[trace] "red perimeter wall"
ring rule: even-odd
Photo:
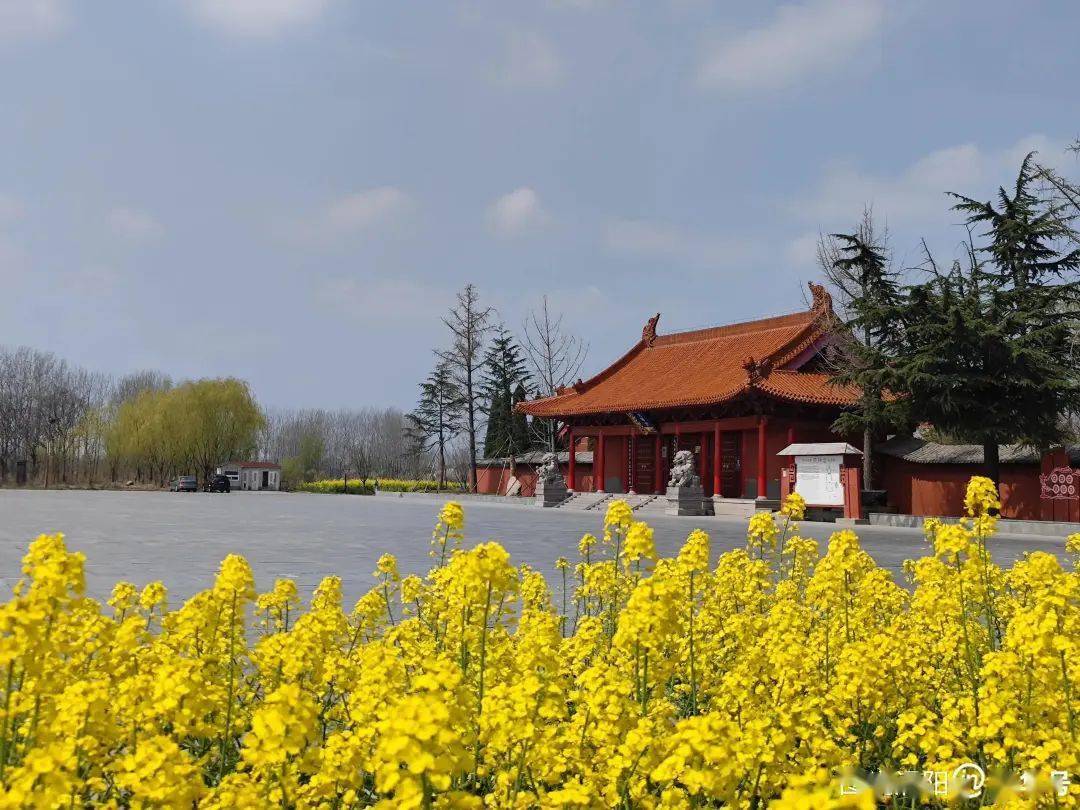
[[[985,474],[980,465],[948,464],[919,464],[887,456],[879,456],[881,483],[888,492],[888,502],[902,514],[921,516],[946,516],[957,517],[963,515],[963,502],[967,484],[972,476]],[[1003,500],[1002,518],[1040,520],[1040,503],[1039,466],[1034,464],[1002,464],[1001,469]]]
[[[477,492],[483,494],[505,494],[511,473],[508,467],[480,467],[477,472],[478,483]],[[535,495],[536,474],[534,466],[530,464],[517,464],[514,473],[521,483],[520,496],[531,497]],[[577,489],[583,491],[592,491],[591,465],[578,462],[576,468]],[[564,463],[559,466],[565,479],[568,475],[568,464]]]

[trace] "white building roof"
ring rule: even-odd
[[[863,455],[860,450],[845,442],[825,442],[821,443],[793,443],[776,454],[780,456],[828,455]]]

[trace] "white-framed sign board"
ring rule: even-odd
[[[841,475],[842,455],[796,455],[795,459],[796,475],[795,491],[804,498],[807,504],[818,506],[844,506],[844,496]]]

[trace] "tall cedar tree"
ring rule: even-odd
[[[475,493],[477,484],[477,430],[481,406],[480,374],[483,360],[483,344],[491,327],[490,322],[495,310],[480,305],[478,293],[474,285],[469,283],[457,295],[456,305],[443,320],[451,334],[451,346],[436,355],[446,363],[451,375],[461,392],[467,441],[470,487]]]
[[[914,417],[948,434],[983,446],[987,476],[1000,483],[999,445],[1018,442],[1042,448],[1066,438],[1062,415],[1080,407],[1080,380],[1070,357],[1071,335],[1078,321],[1080,250],[1066,248],[1078,243],[1072,214],[1040,188],[1038,168],[1030,154],[1022,164],[1012,193],[1000,187],[995,205],[955,194],[955,210],[966,214],[969,233],[982,228],[983,245],[970,244],[966,266],[956,262],[948,273],[939,273],[930,259],[931,280],[912,288],[903,314],[905,347],[898,357],[891,386],[908,397]]]
[[[827,272],[831,281],[842,293],[845,305],[844,330],[848,336],[833,376],[836,382],[855,385],[862,390],[863,396],[856,406],[838,417],[833,428],[843,434],[861,433],[863,441],[864,487],[873,487],[872,449],[874,436],[887,430],[897,419],[898,402],[893,399],[885,400],[890,359],[896,350],[895,319],[903,297],[897,275],[891,268],[884,242],[875,236],[873,224],[868,211],[856,233],[831,235],[835,245]]]
[[[420,384],[420,396],[416,409],[406,416],[408,436],[413,440],[421,453],[434,452],[436,456],[438,483],[440,490],[446,486],[447,446],[460,431],[464,422],[463,406],[464,402],[462,394],[447,363],[440,360],[425,381]]]
[[[513,393],[513,407],[511,433],[515,446],[523,452],[533,448],[533,433],[530,427],[529,420],[526,414],[517,410],[518,405],[528,400],[530,394],[523,381],[519,381]]]
[[[515,430],[515,425],[519,420],[513,410],[517,388],[528,386],[529,376],[524,358],[514,336],[500,323],[485,355],[483,375],[482,393],[488,402],[487,413],[488,420],[484,451],[485,458],[516,456],[529,449],[527,439],[522,441],[520,427]]]

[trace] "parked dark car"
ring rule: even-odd
[[[214,474],[208,478],[205,488],[205,492],[218,493],[228,493],[232,490],[229,478],[225,475],[221,474]]]
[[[170,491],[177,492],[198,492],[196,476],[181,476],[170,482]]]

